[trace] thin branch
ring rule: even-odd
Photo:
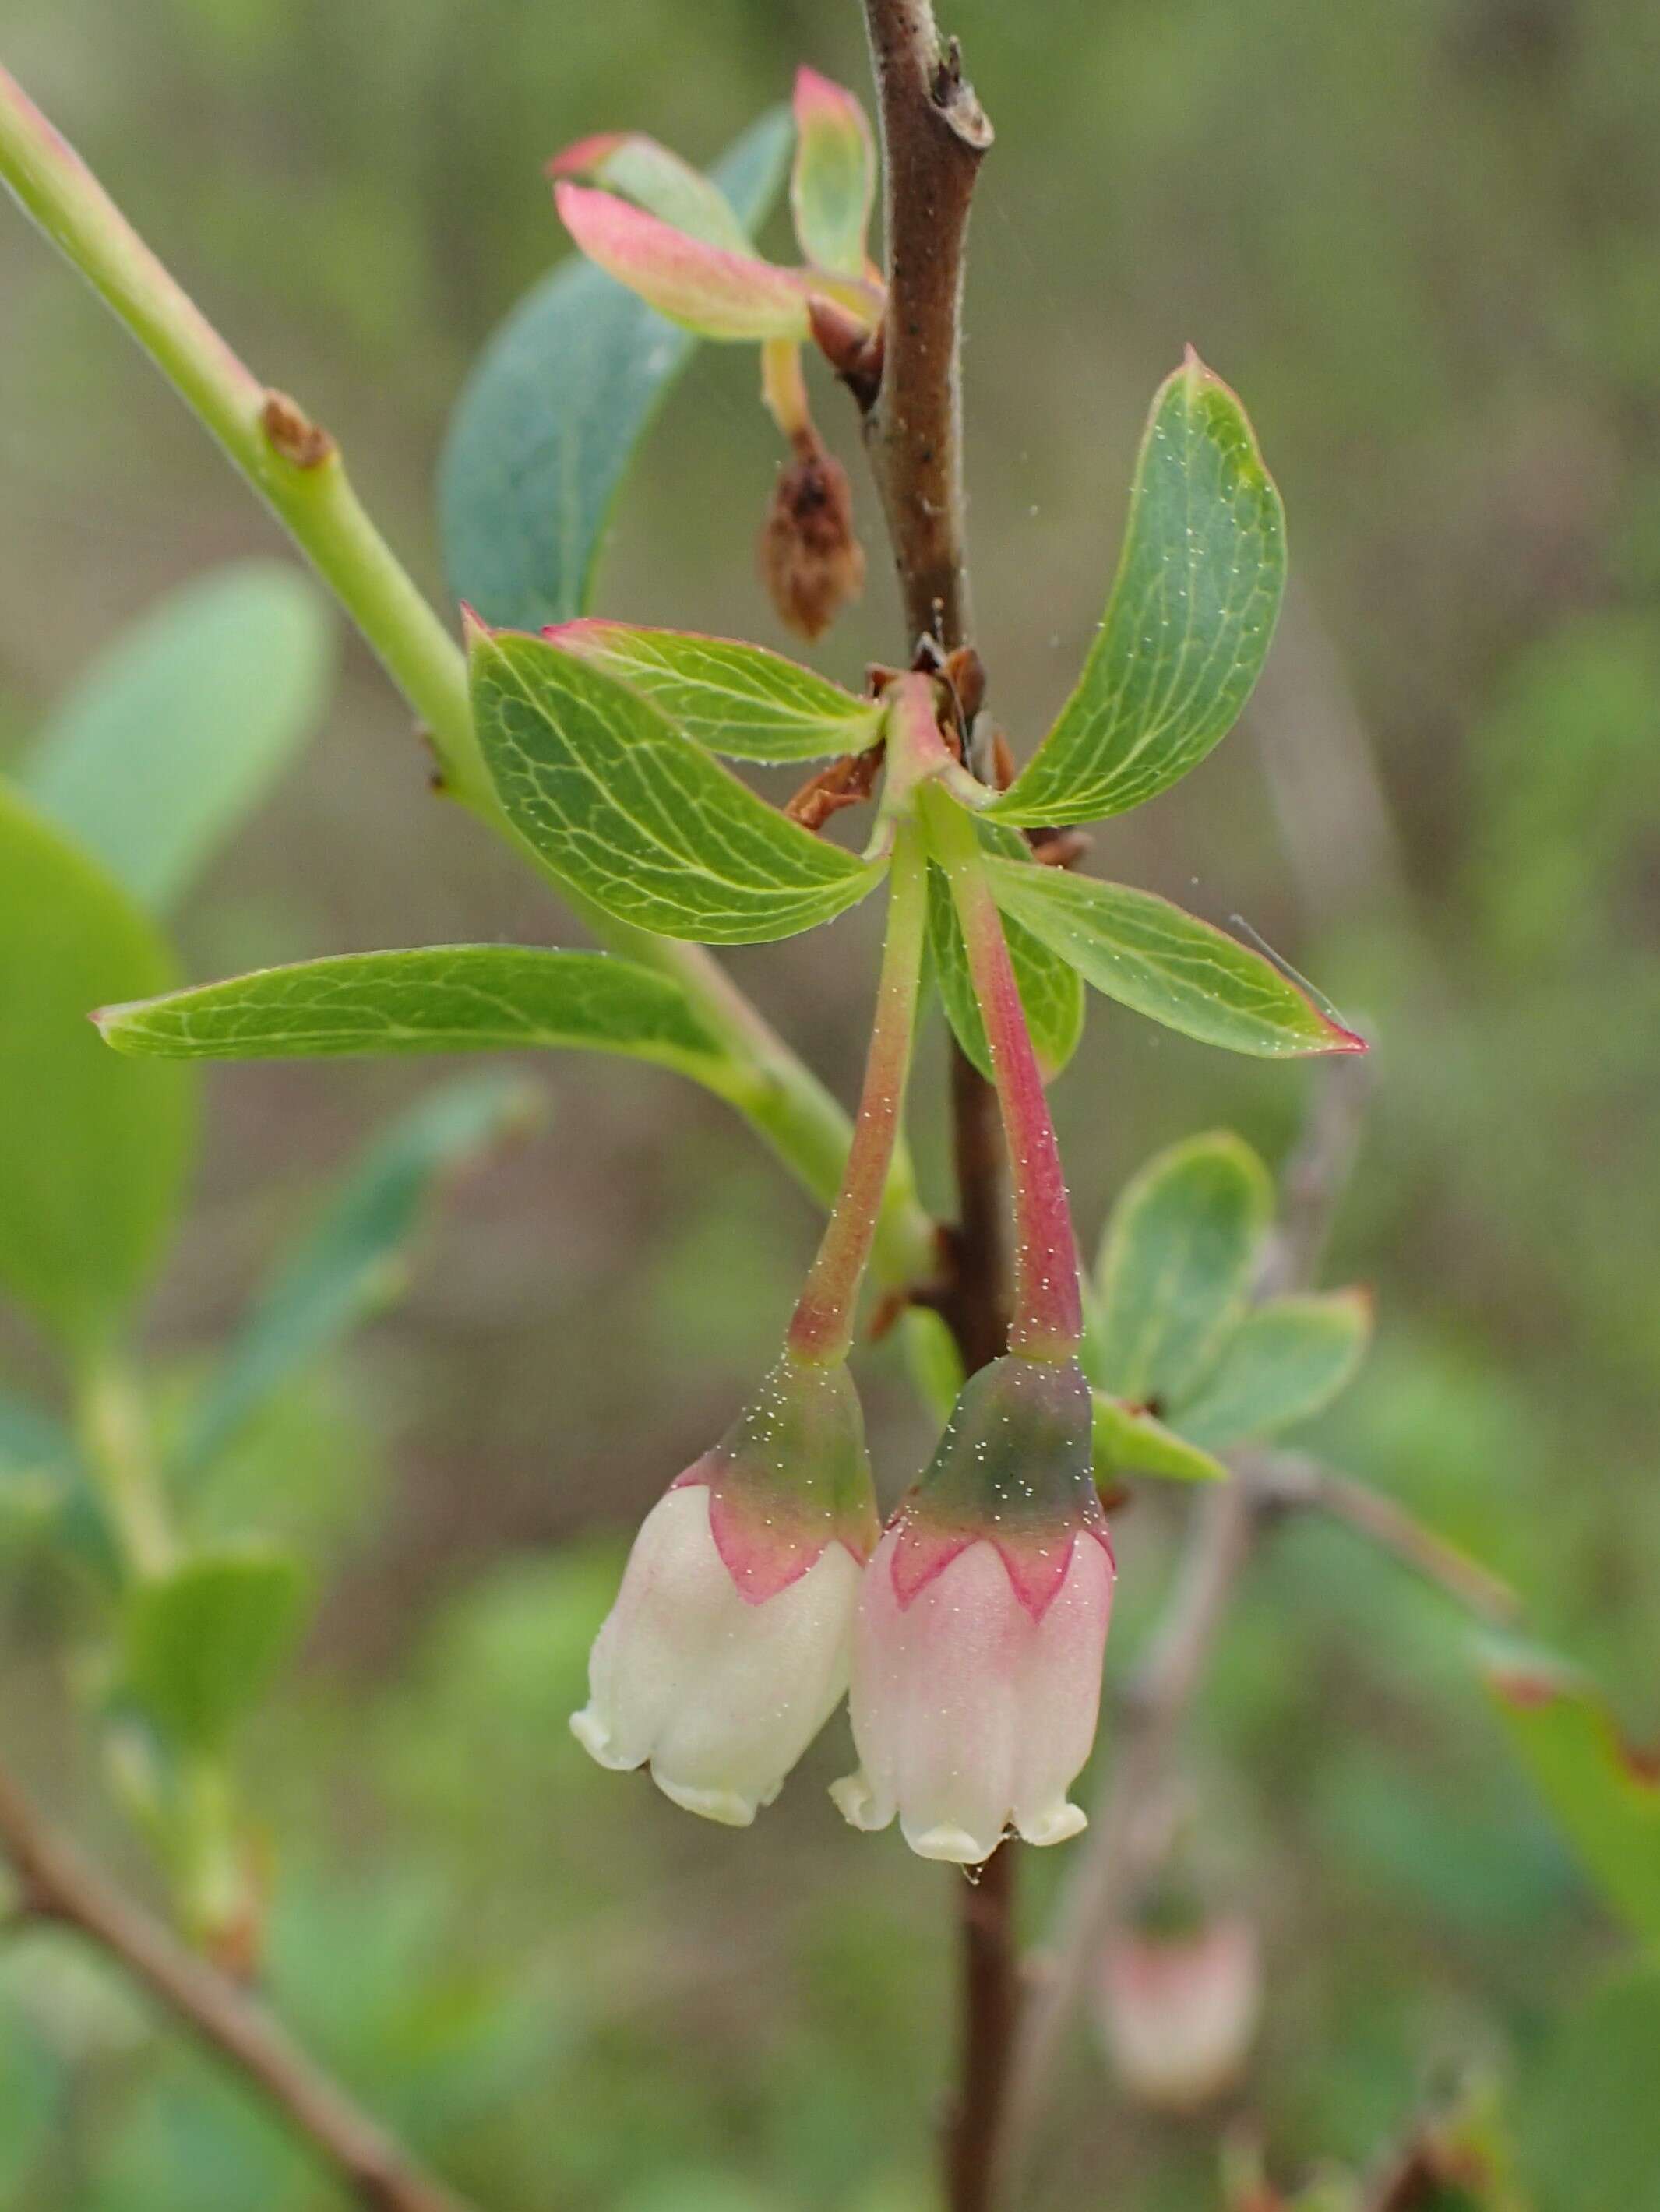
[[[1342,1522],[1374,1546],[1388,1553],[1482,1621],[1499,1626],[1513,1622],[1520,1608],[1516,1591],[1499,1577],[1426,1527],[1386,1495],[1301,1453],[1261,1451],[1240,1468],[1238,1479],[1247,1483],[1256,1503],[1265,1510],[1313,1510]]]
[[[942,43],[927,0],[863,0],[884,143],[888,296],[879,381],[860,372],[847,378],[864,415],[867,451],[884,507],[904,610],[907,659],[924,636],[948,654],[972,642],[961,457],[960,315],[967,223],[976,176],[993,133],[964,74],[958,46]],[[959,2086],[946,2122],[946,2183],[949,2212],[989,2212],[1019,1994],[1014,1925],[1016,1857],[1006,1844],[962,1893],[963,2018]],[[952,1278],[940,1304],[970,1372],[1000,1353],[1006,1343],[1009,1262],[1003,1200],[1004,1158],[994,1092],[953,1045],[952,1100],[959,1223],[948,1242]]]
[[[878,88],[884,141],[889,296],[879,391],[866,424],[872,465],[885,510],[909,630],[908,647],[926,633],[948,652],[970,641],[972,626],[966,566],[962,471],[959,317],[970,204],[981,159],[992,140],[991,128],[963,71],[956,43],[942,43],[927,0],[865,0],[865,14]]]
[[[261,2090],[372,2212],[469,2212],[465,2202],[425,2173],[386,2130],[295,2044],[247,1990],[185,1948],[166,1926],[121,1892],[50,1827],[12,1778],[0,1768],[0,1849],[12,1863],[27,1912],[74,1928],[116,1959],[169,2010]]]

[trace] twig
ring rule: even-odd
[[[1058,2057],[1085,1984],[1089,1967],[1136,1878],[1164,1848],[1156,1821],[1143,1825],[1145,1810],[1170,1802],[1167,1771],[1185,1716],[1257,1531],[1261,1504],[1250,1482],[1237,1478],[1217,1488],[1196,1508],[1164,1618],[1140,1674],[1127,1696],[1122,1739],[1091,1817],[1091,1831],[1073,1869],[1016,2044],[1001,2169],[1004,2188],[1012,2197],[1022,2176]],[[1366,1085],[1352,1060],[1335,1060],[1323,1070],[1304,1138],[1284,1170],[1283,1216],[1258,1280],[1259,1295],[1273,1294],[1312,1282],[1358,1147]]]
[[[1499,1626],[1513,1621],[1520,1607],[1517,1593],[1501,1577],[1428,1528],[1386,1495],[1304,1455],[1282,1451],[1260,1451],[1240,1467],[1237,1479],[1246,1483],[1258,1505],[1267,1510],[1313,1510],[1343,1522],[1375,1546],[1389,1553],[1481,1620]]]
[[[168,1929],[90,1865],[70,1843],[53,1832],[10,1776],[0,1769],[0,1846],[14,1869],[27,1912],[73,1927],[120,1961],[143,1986],[261,2090],[373,2212],[468,2212],[466,2203],[420,2169],[393,2138],[294,2043],[246,1990],[186,1948]]]
[[[993,133],[964,74],[958,46],[942,43],[927,0],[864,0],[884,143],[888,296],[879,379],[848,378],[864,415],[867,449],[887,523],[907,625],[906,659],[925,636],[948,656],[972,642],[961,458],[960,314],[967,222],[978,166]],[[1020,1992],[1014,1930],[1016,1856],[1005,1844],[962,1894],[963,2021],[958,2089],[946,2122],[946,2197],[950,2212],[989,2212]],[[959,1222],[948,1243],[952,1273],[940,1304],[970,1372],[1005,1349],[1008,1269],[1002,1190],[1003,1150],[994,1091],[954,1046],[951,1094]]]

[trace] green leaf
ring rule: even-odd
[[[1578,1857],[1611,1905],[1651,1942],[1660,1942],[1660,1763],[1627,1746],[1599,1691],[1577,1671],[1548,1655],[1496,1649],[1486,1668],[1488,1686],[1498,1702],[1515,1747]]]
[[[1294,1295],[1268,1301],[1248,1311],[1194,1397],[1180,1406],[1177,1416],[1183,1433],[1200,1443],[1216,1447],[1269,1437],[1320,1412],[1347,1385],[1364,1356],[1372,1328],[1372,1300],[1364,1290],[1352,1289],[1322,1294]]]
[[[123,1623],[125,1688],[178,1743],[197,1751],[220,1749],[234,1723],[262,1698],[295,1645],[304,1620],[307,1583],[298,1559],[277,1547],[251,1541],[196,1553],[164,1575],[137,1582],[129,1594]]]
[[[165,911],[255,809],[319,721],[333,665],[334,625],[322,596],[299,569],[271,561],[247,561],[174,591],[114,641],[55,709],[20,779],[36,805],[97,858],[142,905]]]
[[[125,1066],[102,1050],[86,1013],[107,999],[154,994],[171,981],[171,960],[152,923],[104,872],[17,798],[0,787],[0,1282],[68,1339],[88,1340],[108,1327],[154,1267],[173,1217],[194,1127],[194,1084],[184,1069]]]
[[[851,93],[809,68],[799,70],[793,100],[798,143],[791,180],[791,201],[796,235],[806,258],[818,267],[859,278],[866,270],[866,234],[877,186],[877,161],[873,136],[862,107]]]
[[[488,343],[458,401],[441,465],[438,502],[445,566],[453,592],[491,623],[528,629],[580,616],[589,602],[597,562],[615,499],[640,441],[696,343],[579,255],[568,258],[524,297]],[[717,166],[714,178],[747,225],[757,224],[774,204],[782,181],[791,136],[788,116],[778,110],[761,118]]]
[[[828,921],[869,892],[882,872],[806,831],[753,793],[626,684],[545,639],[473,630],[471,640],[472,695],[480,747],[508,819],[550,872],[615,918],[660,933],[706,942],[736,943],[781,939]]]
[[[1157,1155],[1126,1185],[1109,1222],[1097,1267],[1098,1317],[1089,1346],[1091,1380],[1115,1396],[1161,1413],[1179,1401],[1214,1358],[1244,1311],[1262,1243],[1272,1219],[1274,1192],[1266,1168],[1248,1146],[1229,1132],[1218,1132],[1190,1139]]]
[[[782,656],[755,645],[586,617],[550,631],[551,641],[624,681],[657,708],[677,728],[716,753],[766,763],[807,760],[865,751],[879,737],[885,710],[881,702],[862,699]]]
[[[108,1043],[123,1053],[173,1058],[229,1060],[423,1053],[556,1047],[609,1051],[655,1061],[719,1086],[728,1061],[677,981],[631,961],[601,954],[480,944],[324,957],[99,1011],[97,1023]]]
[[[1660,1969],[1651,1964],[1619,1972],[1566,2015],[1523,2078],[1517,2104],[1520,2176],[1535,2212],[1660,2212]]]
[[[216,1455],[259,1405],[403,1288],[406,1249],[439,1182],[463,1169],[534,1110],[534,1096],[520,1081],[497,1074],[459,1080],[429,1093],[372,1142],[316,1221],[278,1263],[192,1411],[178,1448],[177,1462],[186,1473],[203,1467]]]
[[[1286,569],[1283,510],[1240,401],[1190,352],[1156,394],[1132,484],[1128,531],[1104,621],[1075,690],[1031,761],[991,812],[1022,824],[1075,823],[1127,811],[1169,787],[1205,757],[1237,720],[1262,668],[1277,617]]]
[[[1104,1487],[1110,1479],[1122,1474],[1203,1481],[1228,1479],[1228,1469],[1218,1460],[1169,1428],[1143,1407],[1129,1404],[1104,1391],[1093,1391],[1093,1455],[1097,1483]]]
[[[1084,987],[1074,969],[1018,921],[1008,919],[1004,935],[1042,1073],[1050,1080],[1065,1067],[1081,1037],[1085,1010]],[[928,941],[934,977],[951,1028],[967,1057],[988,1080],[994,1079],[988,1048],[948,880],[937,866],[929,866]],[[1022,845],[1018,833],[988,823],[979,827],[982,841],[991,851],[1018,854]]]
[[[1134,1010],[1200,1042],[1260,1057],[1283,1057],[1365,1050],[1365,1042],[1326,1013],[1308,994],[1264,957],[1160,896],[1061,871],[994,859],[988,866],[999,907],[1079,970],[1087,982]]]
[[[705,243],[731,252],[746,253],[751,245],[747,231],[721,188],[654,139],[641,133],[621,133],[587,137],[568,148],[547,167],[550,177],[578,177],[626,198],[666,223]]]

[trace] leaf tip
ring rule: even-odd
[[[586,135],[549,159],[544,165],[544,173],[550,180],[592,174],[626,142],[627,134],[616,131]]]

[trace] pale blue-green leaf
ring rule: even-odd
[[[63,1336],[85,1343],[108,1328],[144,1285],[173,1224],[194,1127],[195,1082],[185,1069],[125,1066],[103,1050],[86,1015],[108,999],[152,994],[171,981],[172,958],[149,918],[106,872],[19,798],[0,786],[0,1289],[10,1291]]]
[[[574,618],[586,611],[611,507],[639,442],[696,343],[579,255],[566,259],[522,299],[486,345],[458,401],[441,465],[438,504],[443,556],[452,591],[490,623],[528,629]],[[792,141],[790,118],[781,109],[762,117],[715,167],[714,179],[748,226],[758,224],[776,200]]]
[[[1238,398],[1190,353],[1156,394],[1137,462],[1123,549],[1105,620],[1074,691],[1035,756],[992,812],[1023,824],[1076,823],[1122,811],[1164,791],[1201,760],[1233,724],[1254,687],[1270,644],[1285,582],[1284,512]]]
[[[182,1472],[194,1471],[212,1459],[255,1409],[303,1366],[316,1359],[403,1287],[407,1249],[435,1189],[534,1112],[534,1095],[521,1080],[495,1074],[458,1080],[423,1097],[368,1146],[315,1221],[278,1262],[185,1422],[176,1457]]]
[[[1101,1390],[1092,1392],[1094,1467],[1098,1485],[1103,1488],[1121,1474],[1174,1480],[1205,1481],[1227,1479],[1228,1470],[1219,1460],[1167,1426],[1142,1407],[1133,1405]]]
[[[472,639],[472,696],[480,748],[507,816],[549,871],[615,918],[663,934],[706,942],[751,943],[787,937],[828,921],[870,892],[883,872],[811,833],[762,799],[635,691],[590,662],[541,637],[476,632]]]
[[[731,1064],[676,981],[631,961],[600,953],[480,944],[337,956],[252,974],[100,1011],[98,1024],[108,1043],[125,1053],[173,1058],[228,1060],[432,1053],[558,1047],[615,1052],[670,1066],[719,1087]]]
[[[301,570],[260,559],[223,568],[173,592],[117,637],[56,706],[20,777],[33,803],[100,861],[143,906],[165,911],[255,810],[320,721],[333,665],[335,632],[326,601]]]
[[[1364,1357],[1372,1328],[1372,1301],[1363,1289],[1280,1297],[1255,1307],[1244,1316],[1193,1396],[1175,1410],[1183,1434],[1212,1448],[1270,1437],[1323,1411],[1349,1382]]]
[[[1001,908],[1079,970],[1087,982],[1137,1012],[1200,1042],[1260,1057],[1275,1058],[1364,1050],[1363,1041],[1326,1013],[1310,995],[1263,956],[1158,896],[1063,871],[994,860],[989,864],[993,890]]]
[[[866,750],[879,735],[885,708],[880,702],[855,696],[815,672],[763,647],[727,640],[586,617],[550,632],[555,642],[603,667],[645,696],[681,731],[718,754],[765,762],[808,760]]]
[[[1178,1403],[1215,1358],[1244,1311],[1261,1247],[1272,1218],[1274,1193],[1267,1170],[1256,1154],[1237,1137],[1225,1130],[1194,1137],[1157,1155],[1125,1186],[1108,1224],[1097,1267],[1097,1321],[1085,1352],[1091,1381],[1114,1396],[1162,1412]]]

